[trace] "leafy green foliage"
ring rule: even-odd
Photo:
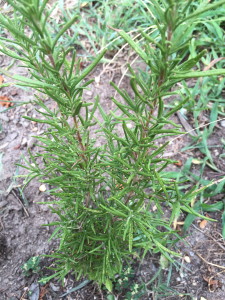
[[[122,274],[117,278],[116,279],[114,283],[114,294],[121,294],[122,291],[125,295],[124,294],[125,299],[129,300],[140,299],[140,297],[144,295],[146,291],[145,288],[144,284],[142,284],[134,282],[135,276],[135,274],[131,267],[129,267],[127,268],[122,270]]]
[[[40,257],[38,256],[34,256],[36,257],[31,257],[27,262],[23,264],[21,268],[23,272],[23,273],[25,276],[29,276],[33,274],[34,273],[39,273],[41,269],[40,266]]]
[[[188,97],[177,88],[176,84],[188,78],[224,74],[225,70],[207,71],[191,70],[205,54],[204,50],[192,58],[189,53],[189,42],[195,26],[193,21],[225,1],[206,5],[190,12],[188,8],[191,2],[181,1],[151,1],[147,7],[152,16],[156,30],[147,34],[140,29],[143,43],[135,42],[124,30],[117,33],[127,42],[147,65],[148,74],[137,73],[130,67],[132,95],[111,83],[123,100],[112,99],[119,113],[114,112],[107,114],[101,106],[97,97],[93,103],[86,103],[83,97],[83,91],[92,82],[88,76],[104,55],[105,51],[99,54],[85,70],[79,71],[80,63],[73,48],[63,48],[61,37],[78,19],[74,16],[56,32],[52,32],[52,27],[49,23],[50,12],[46,7],[47,1],[33,0],[8,1],[14,10],[14,18],[0,14],[1,25],[13,35],[13,40],[1,37],[1,51],[6,54],[23,62],[24,66],[30,70],[30,77],[14,76],[20,86],[30,86],[40,93],[36,97],[36,103],[42,110],[36,109],[42,118],[25,118],[33,121],[46,124],[46,129],[42,136],[37,136],[42,150],[38,153],[31,153],[25,167],[30,171],[25,184],[36,177],[53,187],[50,192],[56,200],[47,203],[57,216],[56,221],[48,225],[57,227],[51,237],[60,239],[59,249],[49,256],[55,258],[56,266],[56,275],[61,280],[71,271],[75,273],[78,279],[83,275],[104,285],[111,292],[114,276],[122,272],[123,261],[129,261],[132,254],[136,254],[140,257],[145,255],[147,251],[160,252],[169,262],[178,254],[169,249],[173,242],[171,224],[179,215],[183,211],[200,216],[189,204],[200,191],[192,189],[183,194],[179,192],[178,183],[165,175],[166,167],[175,161],[162,157],[169,141],[161,140],[181,133],[179,126],[169,118],[188,101]],[[91,134],[91,127],[97,123],[107,142],[103,145],[97,148]],[[164,107],[165,99],[175,94],[181,102],[168,110]],[[44,101],[45,94],[57,103],[57,109],[50,109]],[[94,115],[98,108],[104,121],[95,120]],[[170,211],[170,216],[165,216],[164,210]],[[117,134],[118,127],[122,130],[122,135]]]

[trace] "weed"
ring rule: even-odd
[[[25,263],[21,266],[21,268],[23,272],[24,276],[30,276],[30,275],[39,273],[41,269],[40,264],[40,258],[39,256],[36,256],[32,257]]]
[[[107,299],[111,300],[117,299],[121,296],[128,300],[138,299],[145,294],[146,294],[146,291],[145,284],[139,283],[135,281],[135,274],[131,267],[126,267],[128,268],[123,269],[120,275],[114,280],[113,285],[113,294],[108,294]]]

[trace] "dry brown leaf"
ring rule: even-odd
[[[209,65],[205,66],[203,69],[203,71],[207,71],[211,68],[218,62],[225,59],[225,57],[222,57],[215,59],[210,62]],[[200,79],[200,82],[204,81],[203,80],[202,76]]]
[[[180,167],[183,165],[183,164],[181,160],[179,160],[175,163],[173,164],[177,166]]]
[[[3,84],[4,80],[3,76],[0,75],[0,85]]]
[[[208,65],[205,67],[204,67],[203,71],[207,71],[208,70],[212,67],[218,62],[225,59],[225,57],[222,57],[215,59],[210,62],[209,65]]]
[[[208,222],[207,220],[202,220],[199,225],[200,228],[203,229],[205,228]]]
[[[39,298],[39,300],[43,300],[45,296],[48,292],[48,288],[49,284],[48,282],[46,285],[41,287]]]
[[[208,284],[208,288],[209,286],[210,290],[214,291],[218,288],[221,287],[221,282],[218,280],[214,279],[211,277],[209,277],[203,276],[203,278]]]
[[[13,106],[13,104],[10,99],[9,97],[5,96],[0,96],[0,105],[4,107],[8,108],[12,106]]]
[[[16,145],[13,149],[15,150],[18,150],[21,146],[21,144]]]

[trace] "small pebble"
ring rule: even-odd
[[[2,208],[8,204],[9,203],[5,200],[4,200],[0,202],[0,208]]]
[[[221,126],[224,127],[225,127],[225,120],[222,120],[220,123]]]
[[[3,280],[4,284],[8,284],[9,282],[9,278],[8,280],[7,278]]]
[[[27,147],[30,148],[32,148],[34,145],[36,141],[37,140],[33,137],[32,137],[28,140],[27,145]]]
[[[93,91],[87,90],[86,93],[88,96],[92,96],[93,93],[91,92]]]
[[[184,273],[180,273],[181,278],[183,279],[185,276],[185,274]]]
[[[17,90],[15,89],[14,88],[11,92],[11,95],[14,96],[18,94]]]
[[[41,211],[45,212],[49,211],[49,207],[46,205],[45,204],[43,205],[40,204],[39,206]]]
[[[155,204],[152,208],[153,211],[156,211],[157,210],[157,206]]]
[[[56,292],[60,290],[60,287],[56,286],[51,282],[50,281],[50,286],[53,291]]]
[[[13,124],[15,124],[19,123],[20,119],[21,118],[15,117],[17,118],[13,118]]]
[[[219,154],[219,152],[216,148],[214,151],[215,156],[218,156]]]
[[[0,116],[1,120],[6,121],[4,122],[9,122],[10,118],[9,120],[9,116],[8,118],[5,114],[2,113]]]
[[[100,83],[100,76],[96,76],[95,78],[95,82],[98,87]]]
[[[39,188],[39,189],[41,192],[45,192],[46,190],[47,189],[45,184],[42,184]]]
[[[183,108],[182,109],[181,107],[180,112],[184,117],[187,113],[187,109]]]
[[[27,122],[23,122],[23,126],[26,128],[30,126],[28,125],[31,123]]]
[[[28,138],[24,137],[21,143],[22,147],[23,146],[27,145],[28,140],[26,139]]]
[[[12,132],[14,133],[10,134],[10,139],[11,141],[15,139],[18,135],[18,133],[16,132]]]
[[[191,261],[189,256],[185,256],[184,258],[185,262],[190,263]]]
[[[6,134],[6,133],[2,131],[1,133],[0,131],[0,140],[3,140],[5,138]]]
[[[3,149],[8,146],[9,143],[5,143],[1,145],[0,144],[0,149]]]

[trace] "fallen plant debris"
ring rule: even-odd
[[[44,300],[44,298],[48,292],[49,284],[48,282],[47,284],[46,284],[40,288],[40,292],[39,299],[37,300]]]
[[[199,227],[202,229],[204,229],[206,226],[208,222],[207,220],[203,220],[199,223]]]
[[[0,105],[4,107],[8,108],[14,105],[11,101],[9,97],[5,96],[0,96]]]
[[[208,287],[211,292],[215,291],[217,288],[221,288],[222,286],[222,285],[221,281],[214,279],[212,278],[214,277],[209,277],[203,276],[203,279],[208,283]]]
[[[0,85],[2,85],[4,81],[4,79],[2,75],[0,75]]]
[[[173,164],[179,167],[181,167],[183,164],[181,160],[179,160]]]

